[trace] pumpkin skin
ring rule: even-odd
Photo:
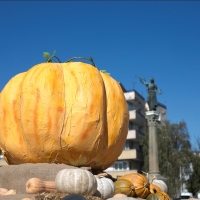
[[[5,195],[8,191],[8,190],[4,188],[0,188],[0,196],[1,196]]]
[[[0,131],[1,137],[0,144],[4,157],[8,164],[35,163],[62,163],[77,166],[89,166],[94,169],[105,169],[112,165],[121,153],[125,142],[128,131],[129,113],[123,92],[119,83],[110,76],[101,72],[96,68],[89,64],[78,62],[70,62],[68,63],[42,63],[33,67],[26,72],[18,74],[9,81],[3,89],[0,96]]]
[[[152,183],[150,183],[150,193],[161,192],[162,192],[162,191],[159,186],[156,185]]]
[[[134,187],[135,193],[135,197],[143,198],[144,199],[150,194],[149,185],[147,178],[141,174],[137,173],[132,173],[130,174],[126,174],[118,178],[119,180],[122,179],[126,179],[132,182],[132,183],[135,188]]]
[[[118,199],[123,200],[138,200],[138,198],[130,197],[120,197],[116,196],[118,197],[113,197],[106,200],[114,200]]]
[[[23,200],[33,200],[30,198],[22,198],[24,199],[20,199]]]
[[[135,194],[134,186],[133,186],[132,182],[126,179],[118,179],[118,180],[114,182],[115,192],[115,194],[123,194],[129,197],[133,197]]]
[[[35,194],[45,192],[57,192],[55,185],[55,182],[53,181],[44,181],[38,178],[32,178],[28,180],[26,184],[26,192],[29,194]]]
[[[9,191],[4,194],[5,195],[15,195],[16,194],[16,190],[10,189],[11,190],[7,190]]]
[[[114,184],[112,180],[108,178],[96,176],[95,177],[97,181],[97,190],[94,195],[97,196],[101,197],[103,199],[109,199],[107,198],[113,197],[114,193]]]
[[[147,200],[171,200],[171,199],[168,195],[167,193],[163,192],[156,192],[154,193],[153,193],[149,195],[148,196],[146,199]]]
[[[127,195],[119,193],[116,194],[112,197],[115,198],[122,198],[127,197]]]
[[[97,182],[95,176],[90,172],[86,170],[80,169],[64,169],[60,171],[59,171],[55,179],[55,185],[58,192],[59,192],[71,194],[92,195],[97,191]]]
[[[154,179],[152,182],[153,184],[158,186],[163,192],[167,193],[168,192],[168,188],[166,184],[163,180]]]

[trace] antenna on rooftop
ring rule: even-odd
[[[133,90],[135,90],[135,84],[137,83],[133,82],[132,81],[133,86]]]

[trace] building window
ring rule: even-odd
[[[127,140],[126,141],[126,142],[124,146],[124,150],[134,149],[133,148],[133,141]]]
[[[133,164],[130,160],[129,165],[129,170],[133,169]]]
[[[127,162],[123,162],[123,169],[127,170],[128,168]]]
[[[143,133],[142,128],[143,127],[138,127],[138,132]]]
[[[129,130],[133,130],[134,128],[134,123],[131,121],[129,121]]]
[[[134,109],[133,104],[129,102],[127,102],[128,106],[128,109],[129,111]]]
[[[129,165],[128,161],[116,161],[114,165],[115,170],[129,170]]]
[[[139,145],[139,149],[138,150],[143,153],[143,149],[141,145]]]

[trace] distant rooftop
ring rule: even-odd
[[[158,105],[166,109],[167,108],[166,105],[162,104],[163,103],[158,102]]]
[[[145,100],[143,96],[138,92],[134,89],[130,90],[126,90],[124,86],[123,87],[122,83],[119,83],[122,88],[123,92],[130,92],[134,91],[136,93],[144,100]]]
[[[119,82],[120,85],[123,91],[123,92],[127,92],[125,88],[122,84],[122,83]]]

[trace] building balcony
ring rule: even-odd
[[[129,130],[128,132],[127,139],[132,139],[137,141],[141,141],[141,140],[143,136],[143,134],[137,130]]]
[[[129,120],[132,121],[139,126],[145,126],[146,124],[146,120],[144,116],[142,114],[135,110],[130,110],[129,113]]]
[[[118,160],[119,160],[134,159],[139,161],[143,161],[143,154],[139,151],[135,149],[131,149],[129,150],[123,150],[121,154],[118,158]]]
[[[113,178],[117,178],[126,174],[134,173],[138,173],[138,170],[120,170],[122,171],[118,170],[106,170],[105,171],[109,173],[107,174],[110,174]]]
[[[145,105],[145,100],[140,94],[135,91],[131,91],[129,92],[125,92],[124,95],[127,102],[131,102],[133,104],[138,106],[139,107],[144,107]]]
[[[116,178],[123,175],[131,173],[137,173],[140,168],[140,166],[141,162],[129,160],[117,160],[114,164],[105,170],[107,172],[115,178]]]

